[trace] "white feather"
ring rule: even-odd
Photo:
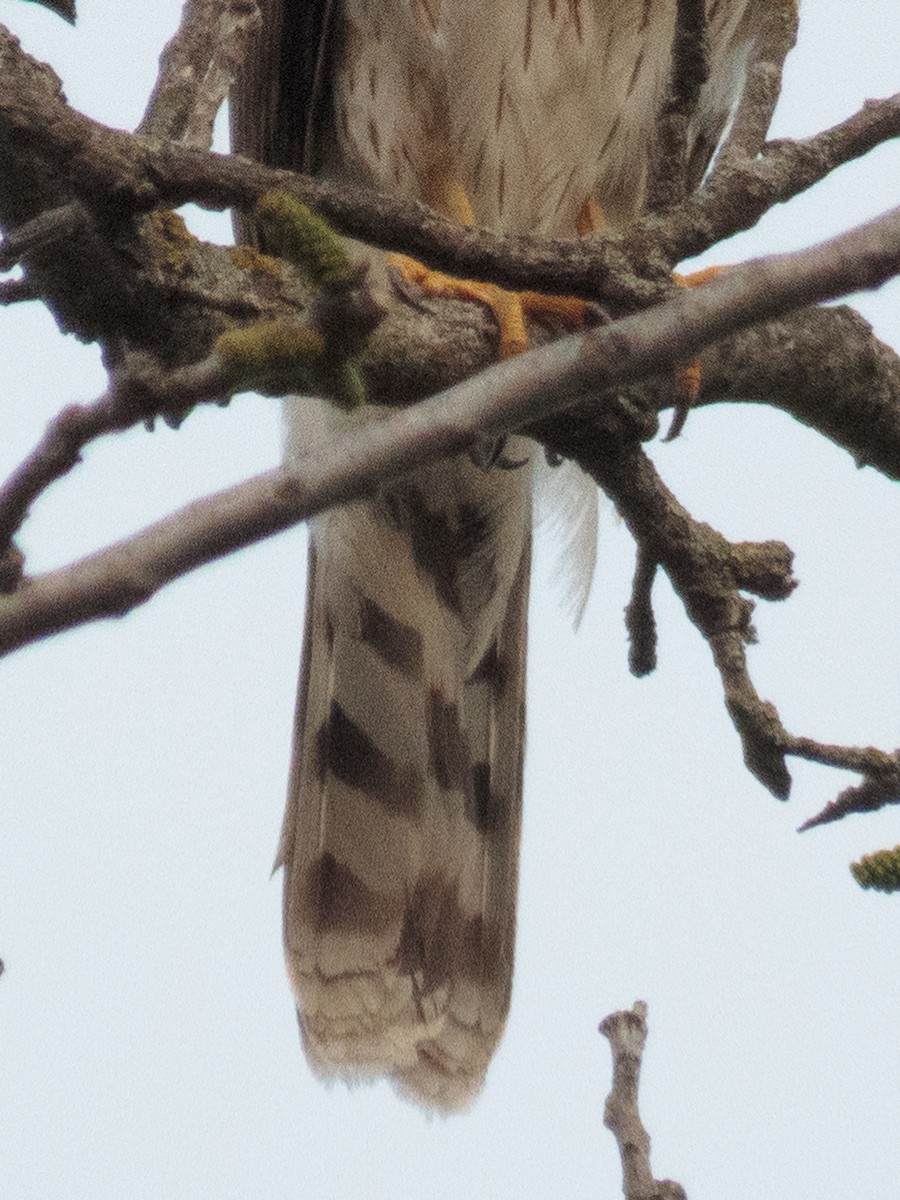
[[[596,566],[599,520],[599,495],[597,485],[574,463],[566,459],[557,466],[551,466],[544,454],[538,450],[534,456],[535,511],[538,546],[551,557],[550,574],[561,595],[562,601],[577,630],[585,611]]]

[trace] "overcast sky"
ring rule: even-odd
[[[602,517],[597,580],[580,633],[572,633],[544,571],[534,591],[518,953],[511,1019],[482,1097],[467,1116],[429,1120],[384,1086],[327,1089],[310,1077],[301,1052],[280,950],[280,879],[270,879],[286,777],[304,591],[304,533],[297,529],[190,576],[123,621],[92,626],[18,653],[0,665],[0,1004],[0,1192],[11,1200],[247,1200],[255,1197],[612,1198],[621,1192],[616,1148],[601,1123],[610,1056],[595,1027],[606,1013],[645,998],[651,1012],[642,1101],[658,1174],[681,1180],[693,1200],[813,1200],[896,1195],[900,1156],[900,899],[860,892],[846,867],[859,854],[900,841],[898,809],[798,837],[793,830],[853,777],[797,764],[791,802],[778,804],[745,772],[708,652],[662,581],[656,591],[661,666],[648,681],[628,677],[622,619],[634,558],[629,536],[607,506]],[[900,716],[896,489],[817,435],[754,405],[696,412],[679,441],[650,450],[663,476],[693,513],[735,538],[784,538],[795,550],[800,587],[788,602],[757,607],[760,645],[749,652],[755,680],[792,730],[830,741],[896,746]],[[280,442],[278,403],[247,398],[194,414],[180,431],[135,432],[89,447],[83,466],[37,504],[23,540],[32,572],[64,563],[201,495],[276,464]],[[178,24],[178,0],[80,0],[76,30],[32,4],[0,0],[0,18],[61,74],[70,101],[94,117],[127,129],[139,119],[164,42]],[[776,133],[807,135],[900,88],[896,0],[806,0],[801,42],[790,62]],[[38,304],[0,311],[3,390],[0,474],[21,459],[62,404],[92,399],[104,387],[98,352],[61,335]],[[718,251],[720,261],[809,244],[897,204],[900,158],[896,145],[869,155]],[[882,338],[900,347],[900,286],[853,299]],[[227,219],[202,217],[192,223],[207,238],[229,239]]]

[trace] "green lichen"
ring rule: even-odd
[[[264,195],[253,212],[268,253],[264,256],[249,247],[237,249],[237,263],[255,272],[263,264],[277,265],[273,254],[296,265],[313,291],[306,323],[275,320],[228,331],[218,339],[215,349],[230,391],[255,390],[267,395],[318,394],[344,409],[352,409],[366,402],[361,364],[367,338],[382,316],[365,283],[365,271],[351,261],[340,238],[326,221],[286,192],[273,190]]]
[[[340,407],[348,410],[365,403],[365,390],[359,366],[354,360],[334,359],[324,335],[312,327],[276,320],[227,331],[216,340],[215,351],[225,376],[228,392],[254,391],[277,397],[296,393],[321,395]]]
[[[229,248],[229,253],[232,260],[239,269],[252,273],[274,277],[278,277],[280,269],[277,260],[263,253],[254,247],[246,244],[239,244]]]
[[[886,892],[900,891],[900,845],[892,849],[879,851],[865,856],[850,866],[851,873],[862,888]]]
[[[316,330],[284,321],[268,321],[224,332],[216,341],[215,351],[225,374],[229,390],[234,392],[254,390],[267,395],[278,396],[293,392],[310,391],[310,384],[320,369],[325,349],[325,339]]]
[[[171,271],[183,279],[196,271],[197,243],[180,214],[167,209],[158,209],[146,214],[143,225],[143,234],[153,248],[154,253],[160,257]]]
[[[317,289],[349,287],[357,274],[340,238],[329,223],[307,206],[286,192],[274,189],[263,195],[255,207],[254,215],[262,227],[265,243],[270,252],[293,263],[302,273],[311,286]]]

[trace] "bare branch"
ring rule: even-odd
[[[530,288],[600,300],[620,311],[631,311],[667,294],[673,286],[659,257],[660,247],[673,264],[699,253],[721,239],[752,227],[773,204],[785,202],[814,185],[839,167],[900,134],[900,93],[888,99],[867,102],[857,114],[828,130],[807,139],[770,143],[762,157],[721,172],[717,186],[689,198],[663,221],[657,216],[644,217],[623,233],[579,239],[551,239],[495,234],[449,221],[420,204],[359,190],[335,187],[302,175],[266,168],[238,158],[227,159],[177,148],[152,150],[145,161],[161,200],[179,204],[191,198],[210,208],[249,207],[270,187],[282,187],[321,213],[341,231],[379,248],[404,250],[433,266],[465,278],[487,278],[512,288]]]
[[[44,212],[10,232],[0,243],[0,271],[7,271],[24,259],[29,253],[43,249],[85,228],[88,222],[87,214],[79,203],[75,202]]]
[[[641,1119],[638,1100],[640,1072],[647,1035],[647,1004],[637,1000],[632,1009],[612,1013],[601,1022],[598,1030],[609,1040],[613,1061],[612,1087],[606,1101],[604,1123],[612,1132],[618,1145],[622,1164],[623,1190],[626,1200],[686,1200],[686,1194],[681,1185],[673,1181],[654,1179],[650,1162],[650,1138]]]
[[[868,105],[854,118],[813,139],[769,146],[761,158],[719,173],[717,184],[674,209],[662,224],[659,217],[646,217],[623,235],[574,240],[503,237],[453,224],[418,204],[333,186],[305,177],[193,149],[142,141],[102,126],[71,110],[63,101],[56,76],[24,55],[8,32],[0,32],[0,220],[16,225],[78,195],[102,225],[114,214],[119,230],[124,214],[143,211],[158,204],[180,204],[192,200],[211,208],[251,207],[265,190],[280,186],[318,210],[345,233],[382,248],[402,250],[461,277],[492,279],[511,287],[525,287],[601,300],[615,312],[633,311],[665,296],[671,288],[667,264],[699,252],[717,239],[752,225],[767,208],[805,189],[839,165],[900,132],[900,97]],[[75,282],[60,295],[59,277],[68,260],[55,255],[52,264],[41,261],[41,287],[63,309],[70,326],[93,338],[99,315],[92,310],[88,321],[78,315]],[[105,264],[112,315],[124,307],[128,321],[138,322],[149,306],[128,302],[128,288],[115,280],[115,261]],[[83,246],[78,260],[77,280],[84,278],[85,252]]]
[[[625,251],[630,261],[640,261],[640,251],[634,243],[656,236],[673,264],[703,252],[724,238],[752,227],[773,205],[784,203],[815,185],[839,167],[867,153],[876,146],[900,135],[900,93],[886,99],[866,102],[856,114],[831,128],[806,139],[774,141],[765,145],[760,157],[751,160],[735,158],[717,168],[705,187],[668,215],[662,227],[646,218],[626,232]]]
[[[335,235],[310,213],[279,213],[277,196],[269,198],[268,225],[273,240],[280,231],[284,249],[301,260],[315,290],[304,321],[261,321],[240,329],[228,329],[216,340],[214,353],[202,361],[174,371],[163,371],[151,356],[130,351],[114,374],[110,390],[92,405],[71,405],[50,423],[42,440],[0,489],[0,554],[24,521],[31,504],[49,484],[74,468],[86,443],[102,434],[124,430],[138,422],[151,423],[157,416],[177,426],[195,405],[211,400],[220,404],[237,391],[252,388],[267,395],[318,394],[345,408],[366,400],[358,365],[366,342],[386,314],[372,294],[367,265],[354,266]],[[291,232],[298,244],[287,246]]]
[[[39,294],[33,284],[25,279],[12,279],[0,282],[0,306],[10,305],[21,302],[34,300],[39,298]]]
[[[209,208],[251,207],[268,188],[281,187],[320,212],[342,232],[379,248],[404,250],[428,264],[464,278],[487,278],[512,288],[531,288],[603,301],[618,311],[631,311],[667,294],[673,286],[659,255],[661,248],[673,264],[699,253],[723,238],[752,227],[772,205],[784,202],[814,185],[839,167],[900,134],[900,93],[886,100],[868,102],[855,116],[809,139],[772,143],[761,158],[735,166],[720,175],[718,185],[691,197],[662,220],[657,216],[644,217],[623,233],[577,239],[552,239],[496,234],[455,224],[420,204],[352,188],[334,186],[294,173],[274,170],[234,157],[229,159],[174,147],[149,149],[142,165],[146,178],[151,176],[161,201],[178,204],[191,199]]]
[[[572,336],[493,367],[475,378],[417,405],[375,420],[376,411],[289,473],[274,472],[197,503],[123,543],[59,571],[30,580],[14,595],[0,601],[0,652],[64,628],[99,616],[123,613],[182,573],[306,518],[325,507],[361,496],[381,482],[417,466],[469,448],[480,434],[497,435],[541,420],[589,395],[669,369],[743,323],[781,312],[793,305],[881,281],[900,264],[900,209],[812,250],[758,260],[728,273],[703,289],[679,293],[666,304],[615,324]],[[688,562],[671,548],[700,537],[697,553],[703,563],[718,538],[733,578],[745,585],[758,571],[759,549],[749,556],[707,527],[695,523],[659,481],[638,445],[612,456],[607,445],[590,444],[572,455],[610,491],[636,536],[667,569],[695,621],[710,634],[713,651],[724,677],[729,708],[744,737],[747,762],[777,795],[787,790],[782,753],[788,737],[779,724],[768,730],[769,706],[761,705],[746,676],[742,645],[749,617],[715,580],[710,595],[722,597],[724,615],[698,604]],[[652,526],[665,531],[688,531],[668,544]],[[779,572],[771,559],[765,577]]]
[[[652,604],[652,587],[659,564],[639,545],[630,601],[625,612],[625,623],[629,638],[629,670],[637,677],[643,677],[653,672],[657,664],[657,629]]]
[[[690,121],[695,112],[701,89],[709,75],[709,53],[705,0],[678,0],[672,52],[668,95],[657,120],[647,188],[647,208],[650,213],[663,213],[684,200],[688,191],[688,171],[687,134]]]
[[[791,782],[785,759],[790,738],[773,706],[759,697],[747,670],[746,644],[755,640],[751,619],[753,604],[740,591],[749,590],[782,600],[793,588],[791,551],[780,542],[734,545],[709,525],[693,518],[662,481],[640,445],[598,435],[596,420],[579,425],[577,417],[571,421],[541,422],[535,432],[553,449],[576,460],[611,497],[646,559],[664,568],[689,617],[706,639],[722,681],[725,704],[740,736],[747,767],[776,798],[787,798]]]
[[[896,790],[900,760],[900,751],[890,754],[873,747],[852,747],[819,743],[804,737],[791,738],[789,752],[794,756],[825,765],[879,776],[889,782],[889,786]]]
[[[34,0],[38,3],[54,12],[73,25],[76,17],[76,9],[74,0]]]
[[[255,0],[187,0],[183,10],[181,26],[164,50],[160,62],[160,72],[137,132],[148,137],[171,140],[189,146],[205,149],[211,145],[215,118],[230,89],[236,68],[241,61],[247,36],[259,24],[260,16]]]
[[[91,405],[68,405],[50,423],[41,441],[0,488],[0,548],[5,547],[25,519],[31,504],[51,483],[65,475],[81,460],[81,451],[89,442],[102,434],[121,431],[158,416],[178,421],[191,406],[209,399],[219,403],[227,395],[225,377],[220,364],[213,359],[163,376],[152,365],[132,360],[129,372],[121,371],[114,386]]]
[[[572,242],[499,237],[447,223],[421,206],[334,187],[297,175],[109,130],[68,109],[52,72],[29,59],[0,27],[0,217],[15,228],[79,201],[89,216],[68,242],[30,244],[27,281],[4,284],[2,300],[36,290],[51,301],[67,326],[104,343],[111,366],[133,360],[135,345],[158,355],[142,392],[120,372],[114,389],[93,407],[67,410],[0,495],[0,520],[7,535],[18,525],[36,495],[75,462],[85,439],[157,412],[180,413],[202,399],[223,399],[229,388],[208,348],[227,325],[256,320],[283,303],[296,312],[283,265],[194,243],[172,215],[148,210],[194,199],[211,207],[248,206],[275,184],[313,205],[345,232],[381,247],[402,249],[457,274],[601,299],[613,315],[644,308],[670,294],[669,265],[756,221],[768,207],[793,195],[900,130],[900,96],[866,106],[851,119],[811,139],[763,145],[784,53],[793,34],[793,5],[767,5],[770,23],[751,64],[751,81],[728,146],[703,192],[671,207],[665,219],[651,214],[620,236]],[[882,751],[827,746],[790,735],[753,687],[745,664],[752,606],[740,591],[780,600],[791,592],[790,551],[779,543],[733,545],[682,509],[639,449],[653,416],[608,395],[594,401],[591,419],[547,417],[572,402],[665,371],[742,326],[782,315],[793,307],[879,283],[900,268],[900,218],[897,213],[804,254],[748,264],[689,297],[680,295],[639,319],[621,321],[502,367],[409,412],[367,421],[338,440],[321,473],[272,474],[192,506],[138,536],[59,572],[26,581],[0,607],[0,645],[7,649],[80,621],[126,611],[179,574],[334,503],[360,495],[410,466],[468,448],[480,433],[497,434],[532,421],[529,431],[580,462],[616,500],[639,544],[634,613],[649,614],[649,563],[662,564],[712,649],[749,767],[777,795],[787,795],[786,755],[862,769],[869,796],[886,770]],[[204,143],[252,5],[237,0],[190,0],[182,30],[167,51],[162,80],[148,111],[146,130]],[[870,353],[865,367],[881,385],[863,422],[852,407],[866,380],[824,406],[807,382],[774,402],[810,408],[804,418],[896,477],[900,467],[900,383],[896,355]],[[672,124],[663,140],[662,158],[683,153],[683,128],[703,66],[675,53]],[[703,403],[729,391],[729,347],[719,345],[705,356]],[[15,587],[22,564],[10,547],[0,566],[4,586]],[[679,26],[686,35],[703,7],[683,0]],[[491,323],[467,310],[466,324],[476,343]],[[734,342],[745,348],[757,336],[778,337],[777,323]],[[370,374],[397,364],[387,357],[371,363]],[[432,323],[447,330],[448,301]],[[804,313],[804,327],[818,328],[819,316]],[[167,315],[156,329],[147,313]],[[98,286],[81,287],[86,272]]]
[[[793,752],[804,758],[861,772],[864,776],[861,784],[847,788],[817,814],[798,827],[801,832],[839,820],[849,815],[874,812],[888,805],[900,803],[900,750],[891,756],[870,746],[862,749],[819,745],[807,739],[796,738]]]
[[[900,481],[900,357],[876,338],[870,325],[855,310],[845,307],[806,309],[775,321],[758,325],[736,338],[721,341],[705,352],[702,359],[703,387],[694,407],[721,401],[733,403],[762,403],[782,410],[850,452],[859,466],[872,465],[888,478]]]
[[[754,19],[757,32],[747,66],[747,78],[729,134],[718,155],[708,182],[708,186],[715,186],[720,176],[740,161],[754,160],[763,147],[780,94],[785,60],[796,42],[799,12],[799,0],[783,0],[779,4],[767,0],[757,0],[754,10]]]
[[[871,462],[890,477],[900,479],[900,359],[873,337],[870,326],[850,309],[809,309],[753,328],[708,348],[703,355],[703,389],[698,404],[759,398],[780,407],[850,449],[859,462]],[[131,357],[124,372],[118,372],[115,389],[89,410],[70,407],[52,423],[44,440],[0,492],[0,528],[7,537],[18,527],[32,501],[52,479],[58,478],[62,463],[75,465],[82,447],[94,436],[155,416],[182,418],[193,404],[225,395],[222,373],[211,373],[209,360],[170,373]],[[435,391],[440,385],[429,330],[440,331],[441,345],[451,345],[461,378],[484,366],[491,356],[490,332],[469,306],[444,304],[430,322],[405,307],[396,310],[372,356],[368,371],[370,389],[376,397],[401,394],[407,401]],[[580,459],[590,470],[591,452],[581,444],[566,451]],[[768,597],[764,586],[738,585]],[[404,321],[416,320],[414,335],[405,330]],[[652,426],[638,436],[653,436]],[[60,458],[60,445],[69,447]]]

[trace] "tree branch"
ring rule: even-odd
[[[710,347],[702,357],[703,384],[695,407],[710,403],[761,403],[780,409],[848,451],[860,467],[870,465],[892,480],[900,480],[900,359],[894,351],[876,338],[870,325],[854,309],[844,306],[832,308],[809,308],[755,327]]]
[[[900,208],[877,221],[808,251],[761,259],[736,269],[703,289],[679,293],[665,305],[609,326],[572,336],[495,367],[420,404],[352,428],[290,473],[274,472],[196,504],[127,541],[62,570],[29,580],[16,594],[0,601],[0,648],[4,652],[65,627],[127,610],[185,571],[306,518],[325,507],[364,495],[380,482],[417,466],[470,448],[480,433],[494,436],[540,421],[585,397],[666,370],[746,322],[772,315],[801,303],[879,282],[900,266]],[[663,485],[641,470],[642,488],[634,491],[635,446],[615,464],[610,461],[608,436],[604,446],[581,445],[573,456],[611,492],[639,540],[672,573],[694,619],[701,607],[691,595],[693,581],[682,558],[648,529],[683,525],[686,515],[673,497],[663,505]],[[739,586],[751,587],[758,572],[752,555],[728,546],[732,573]],[[747,622],[741,618],[726,622],[729,654]],[[547,440],[561,441],[551,425]],[[13,498],[21,506],[22,482]]]
[[[761,158],[720,170],[716,183],[677,207],[664,220],[648,216],[621,235],[572,240],[501,237],[446,221],[421,204],[330,185],[322,181],[190,148],[145,141],[95,123],[65,105],[56,76],[23,53],[11,35],[0,27],[0,222],[14,226],[78,195],[102,228],[149,209],[158,204],[198,203],[211,208],[250,207],[271,187],[281,187],[326,216],[342,232],[383,249],[399,249],[453,274],[603,301],[615,312],[631,312],[669,294],[669,266],[730,234],[753,225],[767,208],[801,192],[839,166],[900,132],[900,96],[868,104],[855,117],[812,139],[771,144]],[[59,256],[40,262],[42,289],[70,327],[89,337],[97,335],[97,309],[80,314],[69,287],[59,285],[66,266]],[[120,300],[132,318],[148,309],[136,300],[129,306]],[[81,247],[79,279],[83,279],[85,249]]]
[[[629,638],[629,670],[637,677],[643,677],[653,672],[657,664],[657,629],[652,604],[652,586],[655,579],[658,564],[643,546],[638,546],[631,598],[625,612],[625,623]]]
[[[128,371],[121,371],[110,390],[92,404],[66,406],[49,424],[43,438],[0,488],[0,554],[17,532],[27,516],[30,506],[49,485],[62,477],[81,461],[81,452],[88,443],[103,434],[122,431],[160,416],[176,425],[192,405],[210,400],[221,403],[227,396],[225,376],[220,365],[212,359],[163,376],[152,363],[132,358]]]
[[[626,256],[633,261],[641,261],[638,243],[656,236],[664,253],[673,264],[701,253],[723,239],[751,228],[774,205],[784,203],[814,186],[839,167],[862,156],[881,143],[900,136],[900,93],[884,100],[867,101],[857,113],[829,129],[805,139],[766,142],[758,159],[733,158],[718,166],[705,186],[668,215],[663,225],[646,218],[626,232]]]
[[[605,1104],[604,1124],[612,1131],[618,1146],[622,1165],[623,1189],[626,1200],[686,1200],[686,1194],[681,1185],[673,1181],[654,1179],[650,1162],[650,1138],[641,1119],[638,1100],[640,1072],[647,1035],[647,1004],[638,1000],[631,1009],[612,1013],[601,1022],[598,1030],[609,1040],[613,1061],[612,1087]]]
[[[677,5],[668,94],[657,121],[651,156],[647,189],[647,208],[650,213],[664,213],[685,199],[689,191],[688,170],[688,126],[695,113],[702,87],[709,75],[709,51],[705,0],[678,0]]]
[[[261,15],[254,0],[186,0],[179,29],[162,52],[158,78],[137,132],[143,136],[177,142],[205,150],[211,145],[215,118],[232,85],[235,71],[243,58],[247,36],[259,25]]]
[[[783,0],[779,3],[757,0],[754,13],[755,36],[747,65],[747,78],[731,127],[710,174],[708,186],[712,188],[739,163],[755,160],[763,149],[780,94],[785,60],[796,43],[798,28],[799,0]]]
[[[839,820],[849,815],[874,812],[886,806],[900,803],[900,750],[889,755],[873,747],[858,748],[854,747],[822,746],[803,738],[797,738],[792,752],[809,760],[861,772],[864,777],[861,784],[847,788],[817,814],[805,821],[799,828],[800,833]]]
[[[373,410],[315,460],[197,503],[140,534],[68,568],[23,582],[0,606],[0,647],[4,652],[66,626],[129,610],[179,574],[340,501],[352,499],[415,465],[470,448],[477,437],[522,426],[583,465],[616,500],[637,541],[644,570],[636,579],[636,606],[650,616],[649,564],[665,568],[692,619],[709,641],[749,766],[777,796],[788,793],[787,754],[863,770],[863,792],[886,778],[894,760],[879,751],[832,747],[790,735],[750,682],[743,648],[753,635],[746,591],[777,600],[791,592],[790,552],[779,543],[733,545],[685,511],[660,480],[638,444],[653,433],[650,374],[665,374],[706,347],[703,404],[761,378],[780,404],[897,478],[900,455],[898,359],[837,313],[786,316],[792,308],[882,282],[900,267],[900,210],[806,253],[751,262],[691,295],[679,294],[652,310],[495,368],[413,409],[385,416]],[[805,141],[762,144],[792,28],[789,5],[767,5],[770,23],[751,63],[751,79],[728,144],[703,191],[637,222],[622,235],[568,241],[499,237],[444,221],[420,205],[335,187],[295,174],[108,129],[69,109],[53,72],[29,59],[0,26],[0,218],[27,253],[27,279],[4,284],[3,298],[38,292],[50,302],[65,327],[102,341],[108,365],[119,368],[110,392],[94,406],[67,410],[0,495],[0,527],[11,534],[40,490],[71,467],[87,439],[155,413],[182,415],[194,402],[224,399],[229,385],[209,347],[232,325],[303,313],[308,299],[289,268],[243,248],[233,251],[197,244],[173,215],[153,208],[193,200],[214,208],[249,207],[274,184],[316,207],[344,232],[383,248],[401,249],[456,274],[601,300],[613,316],[640,310],[671,296],[670,266],[738,229],[900,130],[900,96],[867,105],[848,121]],[[252,12],[238,0],[190,0],[145,119],[145,130],[206,144],[215,105]],[[367,371],[373,394],[408,400],[447,384],[449,335],[466,349],[452,360],[455,378],[482,365],[494,353],[490,321],[468,305],[440,302],[414,313],[400,305],[373,340]],[[797,321],[809,344],[843,318],[849,355],[859,355],[859,378],[826,407],[810,382],[765,372],[777,355],[746,356],[753,339],[768,337],[783,365],[795,360]],[[681,151],[678,123],[689,109],[697,76],[676,52],[673,95],[680,106],[663,157]],[[47,210],[80,211],[86,216],[67,240],[38,238]],[[11,547],[0,565],[5,587],[18,583],[22,565]],[[638,405],[604,391],[642,382]],[[132,371],[138,351],[153,356],[138,389]],[[700,18],[700,8],[682,0],[680,28]],[[867,389],[875,393],[863,421],[852,402]],[[721,338],[764,319],[771,322],[723,345]],[[428,331],[440,329],[443,354],[429,354]],[[551,415],[591,396],[591,410]],[[406,320],[411,337],[395,336]]]
[[[80,204],[74,202],[41,213],[15,230],[0,242],[0,272],[9,271],[30,254],[50,246],[85,229],[89,219]]]
[[[553,239],[495,234],[473,227],[459,226],[420,204],[358,189],[338,187],[294,173],[275,170],[244,160],[167,147],[148,152],[143,163],[161,202],[180,204],[190,199],[215,210],[232,206],[248,209],[271,187],[283,188],[321,213],[343,233],[384,250],[403,250],[435,267],[461,277],[489,279],[511,288],[529,288],[597,300],[626,313],[668,294],[673,286],[667,275],[671,265],[701,252],[716,242],[753,226],[772,205],[785,202],[814,185],[839,167],[900,134],[900,96],[868,102],[857,114],[831,129],[807,139],[771,143],[761,158],[722,171],[716,188],[709,187],[687,199],[664,219],[653,215],[640,219],[622,233],[576,239]]]
[[[4,306],[22,302],[40,299],[38,292],[32,283],[24,279],[0,280],[0,306]]]

